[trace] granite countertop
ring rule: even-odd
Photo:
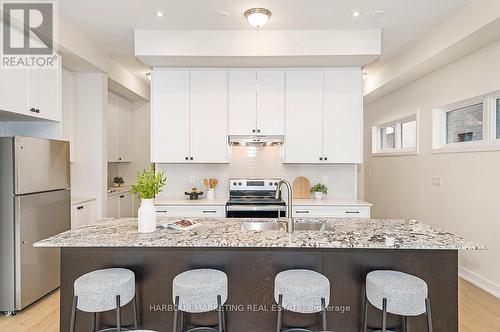
[[[132,218],[124,219],[107,219],[95,224],[68,231],[36,243],[34,247],[190,247],[269,248],[273,247],[294,248],[333,248],[416,249],[471,250],[486,249],[481,245],[468,241],[461,237],[432,227],[414,220],[382,220],[318,218],[296,219],[297,222],[305,222],[318,221],[328,223],[328,231],[297,231],[291,234],[281,231],[245,231],[240,229],[241,221],[250,219],[227,219],[191,218],[202,225],[188,231],[179,231],[163,228],[159,228],[156,232],[149,234],[140,234],[137,230],[137,220]],[[395,246],[385,246],[385,233],[390,223],[395,239]],[[180,218],[158,218],[158,224],[172,223]],[[264,219],[259,219],[255,221],[264,221]]]

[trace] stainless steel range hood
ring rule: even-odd
[[[279,146],[283,145],[284,138],[280,135],[229,135],[229,143],[230,145],[265,146]]]

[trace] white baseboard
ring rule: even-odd
[[[473,272],[460,266],[458,268],[458,276],[471,283],[485,291],[496,297],[500,299],[500,286],[495,284]]]

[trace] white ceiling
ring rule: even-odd
[[[59,0],[61,14],[108,50],[112,58],[133,72],[142,76],[149,69],[134,56],[134,46],[133,33],[134,29],[201,30],[239,30],[252,29],[243,16],[245,10],[252,7],[266,7],[272,12],[272,17],[264,29],[268,30],[283,29],[351,29],[378,28],[382,29],[382,58],[390,57],[430,31],[473,0],[272,0],[143,0]],[[217,18],[216,11],[226,11],[230,14],[223,19]],[[156,17],[155,11],[163,11],[165,15],[161,18]],[[362,14],[355,19],[352,15],[352,11],[358,11]],[[371,13],[384,10],[383,16],[375,16]]]

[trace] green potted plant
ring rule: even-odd
[[[156,172],[153,170],[148,171],[144,170],[139,172],[138,171],[136,183],[131,186],[131,192],[135,194],[141,201],[141,205],[138,210],[138,231],[141,233],[150,233],[156,231],[156,210],[153,202],[156,195],[161,192],[166,182],[166,178],[164,172]]]
[[[113,184],[117,187],[121,187],[124,183],[123,177],[119,176],[115,176],[113,179]]]
[[[323,198],[323,195],[326,195],[328,190],[328,189],[325,184],[319,183],[315,185],[310,189],[311,194],[312,193],[314,193],[314,197],[319,200]]]

